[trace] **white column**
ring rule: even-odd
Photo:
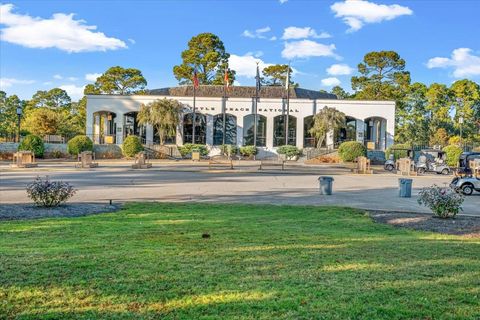
[[[117,144],[122,144],[123,142],[124,133],[125,129],[125,118],[124,114],[121,114],[117,117],[119,118],[117,121]]]
[[[96,114],[98,115],[94,115],[95,119],[94,122],[93,135],[92,139],[94,143],[98,144],[99,143],[100,125],[100,115]]]
[[[153,126],[149,124],[147,125],[146,126],[146,143],[149,144],[153,144],[153,140],[154,138],[153,134],[154,134]]]
[[[180,146],[182,146],[184,142],[183,141],[183,115],[180,117],[181,119],[178,125],[177,124],[176,133],[176,144]]]
[[[238,147],[239,145],[239,147],[243,145],[243,143],[244,117],[242,116],[237,116],[236,122],[237,138],[236,136],[237,142],[236,141]]]
[[[364,143],[365,138],[364,135],[365,125],[364,121],[356,119],[356,141],[362,143]]]
[[[297,125],[296,131],[296,144],[297,148],[302,149],[303,149],[304,145],[304,117],[302,116],[298,116],[296,122],[296,127]]]
[[[334,132],[335,131],[331,130],[327,132],[326,139],[326,146],[329,147],[333,145],[334,143]]]
[[[206,127],[207,125],[206,132],[206,144],[211,146],[212,144],[213,146],[213,116],[208,114],[206,116]]]
[[[274,126],[274,117],[272,116],[267,116],[266,135],[266,147],[269,149],[273,149],[273,144]]]

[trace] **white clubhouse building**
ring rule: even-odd
[[[257,114],[255,118],[255,87],[236,86],[229,88],[225,99],[223,86],[201,86],[197,89],[196,100],[196,113],[195,142],[213,147],[223,144],[254,145],[254,118],[257,122],[257,145],[266,151],[275,152],[276,147],[286,143],[285,132],[286,106],[285,89],[281,87],[261,87],[257,104]],[[330,145],[337,142],[355,140],[366,144],[369,149],[383,150],[393,143],[395,119],[395,101],[340,100],[331,94],[298,88],[291,88],[289,103],[288,144],[303,148],[315,147],[315,140],[308,131],[313,123],[313,116],[324,107],[332,107],[346,114],[346,128],[337,133],[328,135],[326,144]],[[168,139],[167,143],[180,145],[192,142],[193,89],[191,85],[178,87],[150,90],[144,95],[87,95],[87,121],[86,134],[92,137],[95,143],[113,143],[120,144],[127,135],[138,135],[145,143],[156,143],[159,139],[152,126],[139,126],[136,116],[142,104],[147,104],[155,100],[167,98],[177,100],[185,107],[175,136]],[[225,129],[223,124],[225,110]],[[224,129],[226,133],[223,138]]]

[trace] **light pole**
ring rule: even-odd
[[[16,113],[18,117],[17,124],[18,129],[17,134],[17,142],[20,142],[20,127],[22,112],[22,107],[18,106],[16,109]]]
[[[463,120],[464,122],[463,116],[460,116],[458,120],[459,120],[460,128],[460,143],[462,150],[463,148],[463,139],[462,130]]]

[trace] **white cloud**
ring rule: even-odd
[[[69,85],[63,85],[59,86],[59,88],[65,90],[72,99],[73,100],[77,100],[81,99],[84,95],[84,87],[86,86],[78,86],[71,84],[67,84]]]
[[[322,86],[329,87],[331,87],[336,86],[341,84],[341,82],[338,78],[332,77],[328,77],[330,78],[325,78],[321,80],[321,82]]]
[[[327,68],[326,70],[329,75],[349,75],[353,72],[353,68],[352,68],[345,64],[334,64]]]
[[[332,36],[326,32],[321,32],[319,35],[313,28],[309,27],[303,27],[303,28],[291,26],[284,29],[284,33],[283,34],[282,39],[288,40],[289,39],[303,39],[312,37],[313,38],[329,38]]]
[[[435,57],[428,60],[427,67],[430,68],[446,68],[450,67],[454,68],[453,75],[456,78],[471,77],[480,75],[480,57],[473,54],[471,48],[459,48],[452,51],[451,58],[441,57]]]
[[[46,86],[51,85],[54,83],[50,81],[46,81],[46,82],[41,83]]]
[[[279,0],[280,4],[284,4],[285,3],[289,1],[287,0]]]
[[[35,83],[35,80],[26,80],[11,78],[2,78],[4,77],[0,78],[0,89],[4,90],[5,88],[9,88],[14,85],[24,85],[31,84]]]
[[[274,41],[278,39],[277,38],[276,36],[273,36],[269,38],[270,41]]]
[[[79,79],[76,77],[68,77],[67,79],[70,81],[75,81]]]
[[[130,38],[126,39],[132,44],[136,44],[136,41],[134,39]]]
[[[259,64],[260,71],[266,67],[272,65],[271,63],[267,63],[257,57],[253,56],[250,52],[242,56],[231,54],[229,60],[229,66],[231,69],[236,71],[236,76],[243,76],[249,78],[254,78],[256,75],[257,61]]]
[[[321,44],[314,41],[308,40],[302,40],[300,41],[286,42],[284,48],[282,52],[282,57],[287,59],[298,58],[306,58],[314,56],[330,56],[334,57],[339,58],[337,54],[334,52],[336,48],[334,44],[328,45]]]
[[[101,73],[88,73],[85,75],[85,79],[88,81],[90,81],[95,82],[99,76],[100,77],[103,74]]]
[[[364,24],[373,23],[378,23],[384,21],[392,20],[400,16],[406,15],[410,15],[414,12],[410,8],[396,4],[389,5],[381,4],[376,4],[376,3],[363,0],[344,0],[346,1],[333,3],[330,8],[335,13],[335,17],[342,18],[345,23],[350,27],[346,32],[353,32],[362,28]]]
[[[271,31],[271,29],[269,26],[265,26],[267,27],[260,28],[253,31],[248,30],[244,30],[242,34],[242,36],[250,38],[254,38],[265,39],[268,37],[264,34]],[[269,39],[272,40],[273,36]]]
[[[0,15],[2,18],[0,24],[6,26],[1,29],[1,40],[30,48],[54,48],[71,53],[114,50],[127,47],[126,43],[116,38],[108,37],[103,33],[96,31],[98,27],[90,25],[86,25],[84,20],[74,20],[74,14],[54,13],[52,17],[47,19],[18,14],[11,12],[14,7],[12,4],[0,5]]]
[[[55,79],[59,80],[63,79],[63,76],[59,75],[61,74],[56,74],[52,77]]]

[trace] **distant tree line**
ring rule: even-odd
[[[419,82],[411,83],[410,72],[406,70],[406,62],[394,51],[367,52],[362,62],[358,64],[358,75],[351,78],[352,94],[338,86],[333,87],[331,92],[341,99],[384,100],[394,100],[396,104],[396,119],[395,142],[400,143],[442,145],[463,142],[480,143],[480,85],[470,80],[458,80],[449,86],[437,83],[427,85]],[[47,91],[37,91],[30,100],[23,101],[15,95],[8,96],[5,92],[0,92],[0,135],[16,133],[17,114],[15,110],[19,106],[23,109],[22,124],[23,131],[39,135],[56,134],[71,136],[85,133],[86,111],[86,97],[73,102],[66,92],[58,87]],[[229,84],[233,84],[236,72],[230,68],[228,63],[230,55],[219,37],[211,33],[202,33],[191,38],[181,55],[182,63],[173,67],[173,73],[180,85],[191,85],[195,69],[200,84],[211,85],[223,85],[227,71]],[[91,84],[86,85],[84,94],[142,94],[146,92],[147,82],[141,71],[137,69],[115,66],[108,69]],[[293,71],[288,64],[269,65],[262,70],[261,84],[268,86],[285,86],[287,72]],[[178,109],[171,106],[167,109],[151,109],[158,113]],[[299,86],[290,77],[290,85],[294,87]],[[460,139],[460,129],[463,135]]]

